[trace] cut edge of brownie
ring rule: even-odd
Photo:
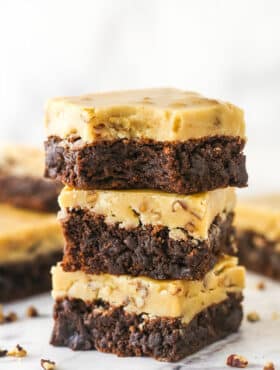
[[[62,247],[61,245],[61,251],[56,251],[42,255],[37,256],[34,258],[29,260],[4,263],[0,263],[0,303],[2,303],[20,299],[33,295],[45,292],[51,289],[51,281],[50,268],[54,265],[62,258]]]
[[[114,224],[106,224],[104,216],[95,214],[86,209],[70,209],[61,221],[65,240],[65,245],[62,266],[65,271],[74,271],[81,270],[87,273],[99,274],[108,273],[116,275],[127,274],[134,276],[146,276],[156,279],[178,279],[199,280],[211,269],[223,254],[236,255],[235,234],[232,224],[233,213],[228,213],[225,217],[217,216],[210,227],[208,239],[201,241],[187,235],[187,240],[175,240],[169,237],[169,228],[163,226],[141,225],[135,228],[121,228],[118,223]]]
[[[242,152],[246,141],[240,137],[228,136],[220,136],[206,137],[199,139],[193,139],[183,142],[158,142],[147,139],[135,140],[121,139],[109,141],[99,141],[89,144],[81,143],[80,138],[71,138],[62,141],[59,137],[50,136],[45,143],[46,159],[45,176],[60,181],[69,186],[79,189],[89,190],[94,189],[155,189],[182,194],[189,194],[223,188],[228,186],[241,187],[247,186],[248,178],[245,165],[245,156]]]
[[[102,301],[97,301],[86,303],[81,300],[67,298],[56,301],[54,309],[54,326],[51,341],[54,346],[65,346],[75,350],[91,350],[95,349],[102,352],[113,353],[119,356],[149,356],[161,361],[168,361],[173,362],[178,361],[212,343],[221,339],[238,330],[243,316],[241,303],[242,299],[242,293],[231,293],[226,300],[211,306],[197,314],[190,323],[184,324],[180,318],[156,317],[150,317],[145,314],[138,315],[126,312],[123,307],[112,307]]]
[[[0,175],[0,201],[14,206],[31,210],[45,212],[56,212],[59,208],[57,198],[62,187],[60,183],[42,178],[38,178],[29,176],[24,176],[4,175]]]
[[[280,241],[273,241],[269,240],[263,235],[252,230],[238,230],[237,234],[238,254],[239,259],[240,263],[250,270],[266,276],[276,280],[280,280],[280,248],[278,252],[276,248]]]

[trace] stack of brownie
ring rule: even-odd
[[[0,276],[0,303],[26,297],[32,294],[44,292],[51,288],[51,281],[49,271],[52,265],[61,259],[63,242],[62,234],[55,213],[58,209],[57,198],[62,185],[43,178],[44,160],[44,152],[35,148],[14,145],[5,145],[0,148]]]
[[[61,208],[59,215],[66,243],[62,262],[53,268],[54,326],[51,342],[58,346],[67,346],[76,350],[94,349],[123,356],[149,356],[166,361],[176,361],[238,330],[242,317],[241,299],[244,282],[244,269],[237,264],[234,231],[232,224],[235,201],[234,187],[247,186],[247,176],[243,151],[245,140],[243,112],[231,104],[205,98],[196,93],[165,88],[94,94],[78,97],[56,98],[49,101],[46,108],[46,176],[63,182],[67,186],[62,190],[59,200]]]

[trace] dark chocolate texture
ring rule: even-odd
[[[248,178],[245,165],[245,157],[243,153],[245,141],[238,137],[217,136],[198,139],[192,139],[185,142],[158,142],[146,139],[140,140],[131,140],[123,139],[97,142],[90,144],[81,143],[81,140],[63,141],[57,137],[49,137],[45,144],[46,156],[46,166],[45,175],[50,178],[55,179],[77,189],[156,189],[169,192],[188,194],[222,188],[229,186],[242,187],[246,186]]]
[[[236,250],[235,246],[234,229],[232,225],[233,214],[229,213],[224,220],[218,215],[210,227],[208,239],[201,241],[187,235],[186,240],[175,240],[169,237],[169,228],[162,226],[142,225],[136,228],[124,229],[117,224],[108,224],[104,221],[104,217],[83,209],[73,209],[67,211],[67,215],[61,220],[66,241],[62,266],[65,271],[72,271],[81,270],[87,273],[94,273],[127,274],[135,276],[142,275],[157,279],[201,279],[214,265],[222,254],[234,255]]]
[[[147,318],[147,315],[138,315],[124,311],[123,307],[112,307],[101,301],[86,303],[81,300],[73,299],[58,300],[55,305],[54,312],[54,326],[51,343],[56,346],[67,346],[74,350],[90,350],[95,349],[102,352],[113,353],[119,356],[149,356],[162,361],[177,361],[228,335],[237,331],[240,325],[242,318],[241,294],[230,294],[225,301],[209,307],[195,316],[190,323],[185,324],[178,318],[159,317]]]

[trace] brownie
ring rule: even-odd
[[[239,251],[238,252],[240,263],[250,270],[280,281],[280,251],[275,249],[278,244],[279,246],[279,241],[271,241],[267,239],[264,235],[258,233],[251,230],[240,230],[237,237],[238,247]]]
[[[77,299],[64,299],[56,301],[54,309],[54,318],[55,322],[50,344],[57,346],[66,346],[74,350],[90,350],[95,349],[102,352],[113,353],[119,356],[149,356],[162,361],[177,361],[226,336],[237,331],[242,320],[241,293],[237,294],[230,294],[227,299],[220,303],[211,306],[196,315],[189,324],[184,324],[179,318],[157,317],[149,317],[144,314],[139,315],[127,312],[121,307],[112,307],[100,300],[89,304]]]
[[[63,267],[64,271],[72,271],[81,270],[88,273],[100,274],[100,273],[140,275],[146,276],[156,279],[201,279],[214,265],[221,254],[234,255],[235,251],[234,229],[232,225],[233,213],[229,213],[224,221],[220,216],[216,217],[209,230],[209,238],[205,240],[197,240],[190,236],[185,240],[175,240],[169,237],[169,227],[160,226],[144,225],[134,228],[127,229],[119,227],[118,223],[114,224],[107,224],[104,220],[104,216],[90,213],[90,211],[83,209],[68,209],[66,217],[61,220],[66,243],[64,250]]]
[[[245,166],[245,158],[243,151],[245,140],[235,136],[217,136],[192,139],[182,142],[178,141],[170,142],[160,142],[148,139],[129,140],[125,139],[105,140],[87,144],[83,142],[78,138],[62,141],[58,136],[50,136],[45,143],[46,157],[46,164],[45,175],[50,178],[55,179],[77,189],[156,189],[175,193],[188,194],[216,189],[229,186],[242,187],[246,186],[248,177]]]
[[[62,252],[56,251],[45,255],[41,255],[29,260],[11,263],[0,264],[0,303],[11,301],[18,299],[26,298],[31,295],[42,293],[51,289],[51,281],[50,270],[51,266],[57,263],[61,258]]]
[[[29,209],[37,211],[51,212],[55,212],[59,209],[57,199],[58,195],[62,187],[60,183],[42,178],[29,176],[22,176],[8,175],[0,175],[0,202],[4,202],[17,207]]]

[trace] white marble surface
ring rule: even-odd
[[[112,355],[102,354],[94,351],[90,352],[73,352],[66,348],[54,348],[48,344],[52,325],[51,313],[52,307],[52,301],[48,294],[23,301],[4,306],[5,311],[14,310],[20,315],[20,321],[0,326],[0,348],[10,348],[19,343],[28,351],[28,356],[22,359],[0,358],[0,369],[9,370],[31,370],[40,369],[40,358],[48,358],[57,362],[57,370],[98,370],[111,368],[115,370],[142,370],[149,369],[160,370],[207,369],[230,369],[224,365],[228,355],[234,353],[244,355],[249,361],[248,369],[263,369],[263,365],[268,361],[273,361],[276,367],[280,369],[280,285],[271,281],[252,274],[248,274],[247,282],[246,297],[244,305],[245,314],[253,310],[257,310],[261,317],[261,321],[254,323],[250,323],[245,320],[239,333],[231,336],[227,339],[219,342],[180,362],[175,364],[162,363],[146,358],[118,358]],[[40,318],[28,319],[24,318],[24,313],[27,307],[32,304],[36,306],[42,315]],[[256,283],[263,279],[266,284],[266,290],[262,291],[256,289]],[[273,317],[278,313],[279,318]]]

